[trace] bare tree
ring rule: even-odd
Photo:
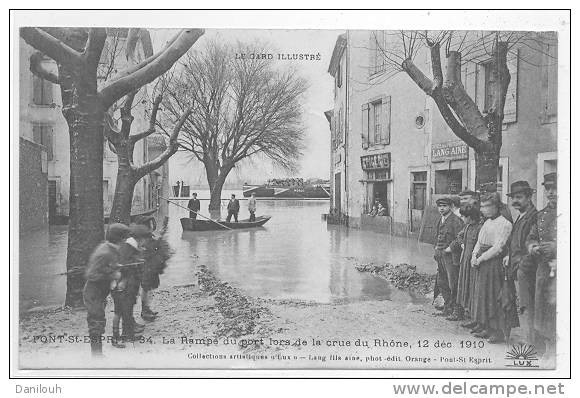
[[[384,32],[381,37],[375,35],[374,44],[379,51],[387,78],[399,72],[405,72],[421,90],[433,99],[443,118],[454,134],[474,150],[476,167],[475,174],[477,189],[486,186],[496,187],[500,151],[502,144],[502,127],[504,120],[504,107],[506,103],[506,95],[511,78],[508,66],[508,52],[515,45],[530,39],[526,32],[504,32],[400,31],[398,32]],[[489,98],[486,109],[479,109],[474,99],[467,93],[461,78],[462,65],[484,57],[489,61]],[[432,78],[427,77],[414,62],[415,58],[425,46],[429,50]],[[440,54],[445,51],[446,67],[444,75]]]
[[[234,57],[234,54],[248,54],[267,53],[256,45],[239,45],[234,48],[213,40],[202,51],[188,52],[182,64],[180,76],[169,82],[163,108],[175,118],[194,102],[193,112],[185,122],[178,142],[181,150],[187,151],[205,166],[207,179],[211,191],[210,210],[219,210],[222,189],[228,175],[239,162],[259,154],[268,158],[277,165],[288,170],[295,170],[303,149],[302,109],[300,100],[306,89],[306,82],[292,70],[276,70],[270,61],[256,57]]]
[[[82,290],[84,283],[84,270],[92,250],[103,238],[104,227],[102,194],[103,154],[103,124],[106,110],[123,97],[155,79],[169,69],[197,40],[204,32],[199,29],[186,29],[179,32],[163,50],[139,63],[120,72],[102,88],[97,87],[99,62],[107,36],[107,28],[48,28],[26,27],[20,29],[20,36],[31,46],[58,64],[58,74],[44,68],[37,53],[30,58],[32,72],[53,83],[60,85],[63,103],[63,114],[69,127],[70,143],[70,200],[67,260],[67,289],[65,305],[82,306]]]
[[[136,143],[155,133],[157,115],[162,98],[161,94],[155,98],[150,118],[149,127],[145,130],[135,134],[131,134],[131,126],[134,119],[132,115],[132,105],[137,92],[133,92],[125,97],[125,101],[121,109],[121,129],[117,128],[112,117],[108,117],[108,122],[105,128],[105,136],[113,146],[118,160],[118,168],[115,192],[111,212],[111,222],[119,222],[129,225],[134,189],[138,181],[148,174],[160,167],[176,153],[178,149],[177,137],[186,119],[191,113],[191,108],[186,109],[174,125],[166,149],[155,158],[141,165],[135,165],[133,156]]]

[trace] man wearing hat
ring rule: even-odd
[[[546,346],[546,356],[550,358],[555,356],[556,322],[556,269],[557,247],[556,241],[557,233],[557,173],[550,173],[545,175],[543,184],[548,202],[547,206],[537,213],[537,222],[533,224],[526,241],[527,246],[530,254],[537,264],[535,291],[534,326],[538,338],[542,338]]]
[[[527,181],[517,181],[512,183],[510,191],[507,195],[510,199],[511,206],[519,213],[513,225],[507,254],[503,260],[503,264],[518,282],[518,290],[520,301],[520,311],[526,319],[527,327],[527,342],[533,345],[535,340],[534,325],[534,304],[536,273],[536,265],[529,255],[526,243],[526,239],[532,227],[536,222],[536,217],[537,211],[532,201],[533,190]]]
[[[463,227],[463,222],[451,210],[451,199],[447,197],[436,199],[437,208],[441,216],[436,225],[436,236],[435,253],[434,257],[437,263],[437,287],[443,297],[445,303],[441,312],[434,315],[442,316],[451,316],[455,308],[457,290],[459,263],[456,256],[449,252],[444,252],[454,240]]]
[[[470,190],[466,190],[459,193],[460,208],[465,208],[468,206],[479,209],[479,193]]]

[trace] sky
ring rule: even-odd
[[[304,155],[300,162],[300,170],[295,176],[306,178],[314,177],[328,179],[330,156],[330,129],[323,112],[333,108],[333,79],[327,71],[336,39],[344,31],[330,30],[243,30],[210,29],[194,44],[194,48],[202,46],[206,41],[217,36],[231,43],[238,41],[244,42],[265,41],[271,45],[275,66],[291,65],[297,69],[300,75],[308,81],[309,87],[305,97],[303,120],[305,128],[305,148]],[[194,184],[200,181],[205,183],[205,172],[199,163],[191,160],[189,154],[177,153],[170,161],[170,181],[182,180],[187,183]],[[256,159],[240,166],[233,171],[229,181],[242,181],[287,176],[284,172],[272,166],[269,162],[262,159]],[[320,54],[320,61],[289,61],[276,59],[278,53],[295,53]],[[167,30],[151,30],[155,50],[159,50],[175,32]]]

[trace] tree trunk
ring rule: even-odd
[[[110,223],[121,223],[129,225],[135,186],[138,180],[136,179],[130,166],[125,166],[123,163],[119,162],[115,192],[111,212]]]
[[[491,191],[495,191],[497,186],[497,178],[499,166],[499,152],[495,150],[492,146],[486,144],[486,148],[482,151],[475,153],[475,184],[476,190],[480,190],[485,187],[491,188]]]
[[[225,183],[226,175],[219,174],[217,178],[213,182],[213,183],[208,180],[210,187],[210,192],[211,192],[209,208],[210,211],[217,211],[221,209],[221,195],[224,183]]]
[[[103,136],[102,132],[104,112],[100,105],[96,94],[86,94],[76,92],[74,96],[72,107],[66,110],[70,139],[70,207],[69,214],[67,262],[67,288],[65,305],[73,307],[83,306],[82,292],[84,284],[84,273],[91,253],[103,238],[104,232],[102,189],[103,179]]]

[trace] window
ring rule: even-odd
[[[43,79],[33,74],[33,103],[36,105],[44,105],[44,106],[53,104],[53,83]]]
[[[419,210],[424,210],[426,202],[427,176],[427,171],[422,171],[420,172],[412,172],[412,190],[411,197],[412,201],[411,203],[412,209]]]
[[[518,86],[519,50],[510,50],[507,55],[507,64],[510,75],[510,82],[506,93],[506,97],[503,111],[504,115],[503,123],[512,123],[517,122],[517,106]],[[477,65],[477,76],[474,88],[476,103],[482,112],[485,113],[491,108],[493,99],[493,89],[492,85],[494,81],[493,66],[491,59]],[[481,91],[478,87],[482,87]]]
[[[372,170],[366,171],[368,181],[379,180],[389,180],[390,178],[390,169],[380,169],[378,170]]]
[[[374,142],[377,143],[381,142],[381,136],[382,132],[381,125],[381,116],[382,102],[377,102],[373,103],[373,122],[374,138]]]
[[[338,64],[338,66],[336,74],[336,84],[338,88],[342,87],[342,68],[341,63],[342,65],[342,59],[341,59]]]
[[[427,172],[425,171],[421,171],[423,172],[413,172],[413,181],[416,182],[425,182],[426,184],[427,178]]]
[[[462,169],[452,169],[450,170],[441,170],[435,171],[435,194],[458,194],[461,192],[462,180]]]
[[[384,96],[379,99],[367,104],[363,104],[362,109],[362,142],[363,148],[376,145],[386,145],[390,144],[391,101],[391,96]]]
[[[556,121],[554,118],[557,114],[557,61],[558,57],[557,50],[557,42],[549,36],[547,36],[543,39],[545,42],[542,46],[541,82],[542,104],[542,123],[548,123]]]
[[[46,148],[47,152],[47,160],[51,161],[54,157],[53,148],[53,129],[51,125],[45,124],[33,124],[33,141],[38,144],[42,145]]]
[[[369,74],[372,75],[379,73],[384,72],[386,68],[386,61],[384,55],[384,51],[386,43],[386,35],[384,31],[371,31],[369,41]]]

